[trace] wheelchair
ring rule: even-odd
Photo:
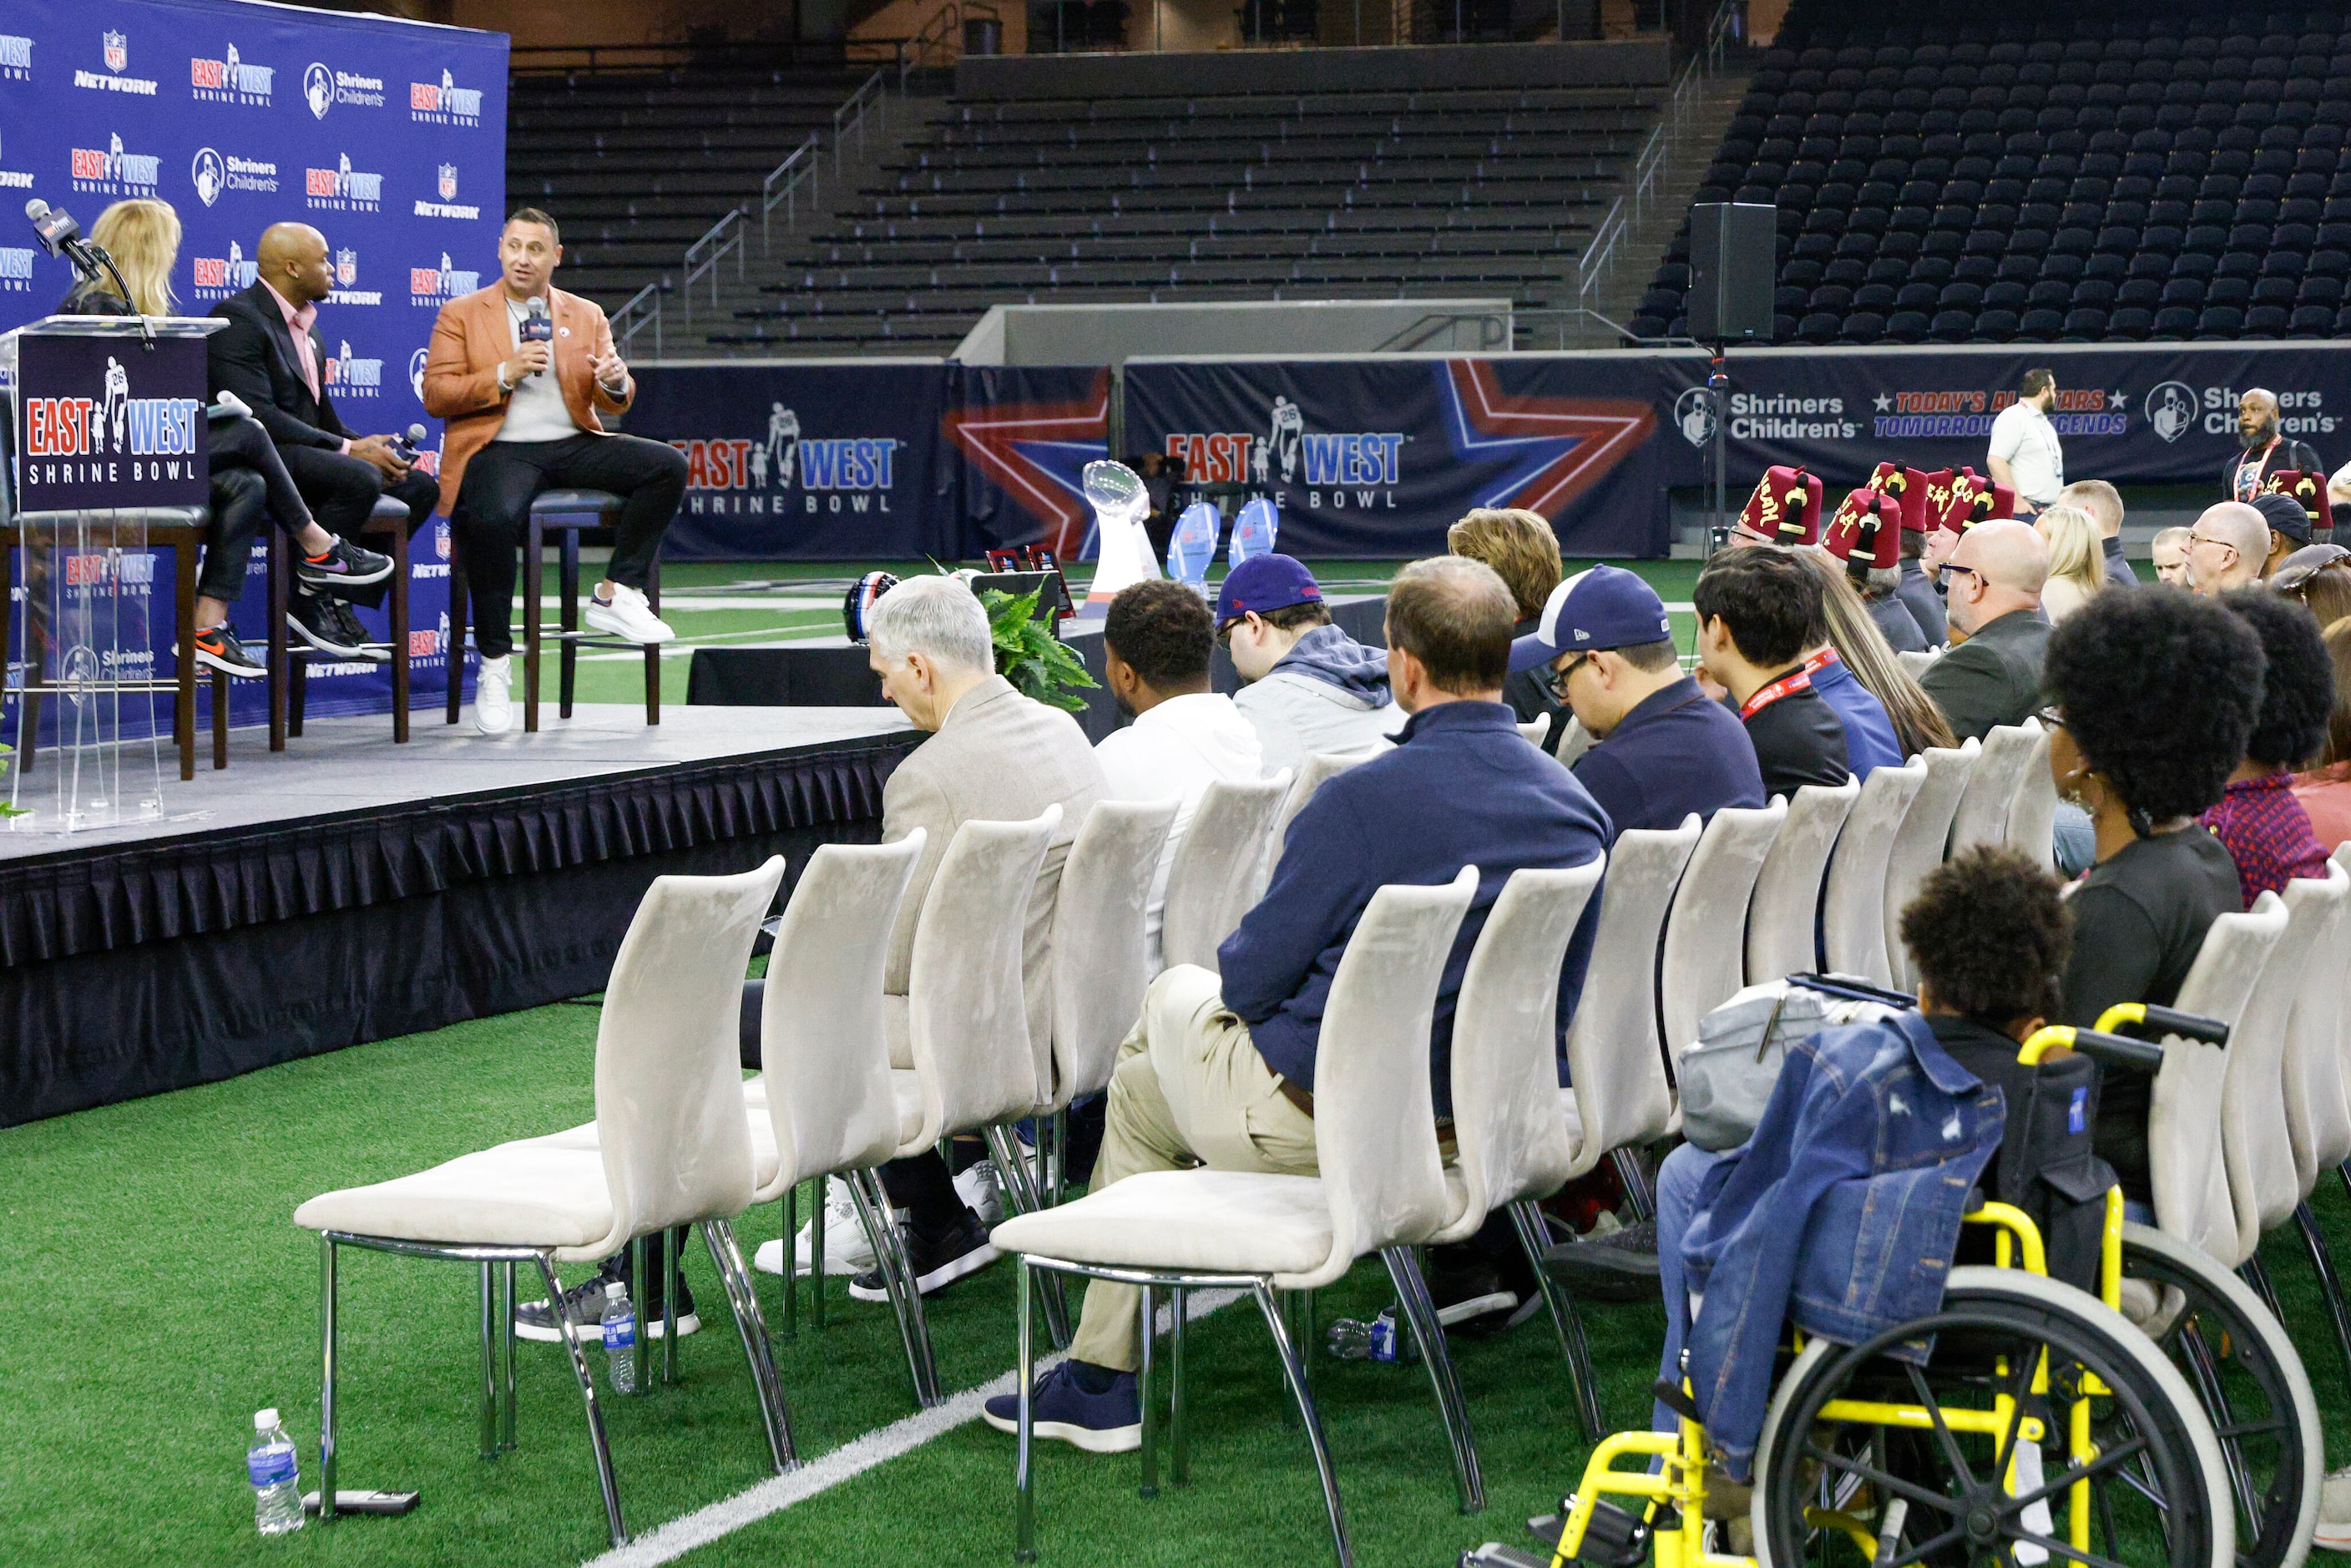
[[[1544,1555],[1491,1542],[1461,1555],[1460,1568],[1772,1568],[2078,1564],[2175,1568],[2298,1568],[2308,1552],[2325,1465],[2314,1396],[2292,1341],[2252,1289],[2199,1249],[2126,1218],[2120,1187],[2105,1189],[2091,1291],[2052,1277],[2043,1236],[2031,1215],[2008,1202],[1982,1201],[1963,1220],[1992,1261],[1954,1267],[1938,1312],[1848,1347],[1792,1331],[1746,1490],[1710,1475],[1708,1439],[1685,1385],[1659,1381],[1656,1396],[1679,1416],[1677,1432],[1620,1431],[1601,1440],[1559,1514],[1530,1522]],[[2095,1030],[2044,1028],[2020,1049],[2019,1065],[2040,1069],[2046,1053],[2064,1046],[2111,1071],[2157,1071],[2164,1049],[2133,1031],[2226,1044],[2226,1026],[2158,1007],[2126,1003],[2106,1011]],[[1806,976],[1804,981],[1894,1009],[1911,998]],[[1715,1549],[1740,1519],[1751,1533],[1751,1556]]]

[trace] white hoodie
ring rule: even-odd
[[[1109,783],[1102,799],[1127,800],[1179,800],[1181,803],[1156,868],[1146,910],[1146,942],[1150,970],[1155,976],[1164,967],[1162,932],[1165,901],[1172,862],[1207,784],[1218,780],[1255,780],[1262,776],[1261,747],[1257,731],[1228,695],[1206,692],[1170,698],[1139,715],[1134,724],[1105,737],[1094,749]]]

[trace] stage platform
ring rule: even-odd
[[[283,1061],[598,990],[640,895],[655,875],[742,871],[782,852],[797,872],[818,843],[878,838],[883,780],[921,737],[893,708],[672,707],[651,727],[636,705],[581,705],[569,721],[549,716],[540,733],[487,737],[420,716],[409,745],[394,747],[382,716],[315,720],[287,751],[274,755],[240,731],[228,770],[164,781],[165,820],[73,836],[0,831],[0,1126],[214,1080]]]

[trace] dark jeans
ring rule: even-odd
[[[561,488],[597,489],[623,497],[608,579],[637,590],[645,587],[662,539],[684,494],[688,469],[684,454],[664,443],[622,434],[581,435],[548,443],[490,443],[468,461],[452,517],[454,537],[470,589],[475,641],[482,657],[501,657],[510,653],[517,553],[526,535],[530,503],[543,490]]]
[[[277,453],[320,525],[340,538],[356,539],[365,529],[379,497],[388,495],[408,506],[412,537],[428,523],[440,499],[437,481],[430,475],[413,468],[406,478],[388,486],[381,470],[366,460],[316,447],[279,446]],[[388,580],[343,595],[372,608],[381,603],[391,585]]]
[[[268,507],[268,488],[262,477],[251,470],[214,465],[210,480],[210,520],[206,528],[204,554],[195,589],[198,596],[234,604],[240,596],[255,536]]]

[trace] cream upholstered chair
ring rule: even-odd
[[[1574,762],[1596,742],[1570,712],[1567,720],[1567,727],[1553,754],[1562,765],[1572,768]]]
[[[1841,787],[1802,786],[1789,802],[1786,816],[1758,875],[1749,913],[1745,941],[1745,983],[1753,984],[1817,968],[1817,926],[1823,882],[1831,852],[1861,789],[1860,780],[1850,777]]]
[[[1647,1184],[1630,1149],[1672,1131],[1676,1106],[1659,1034],[1656,977],[1659,948],[1675,891],[1702,835],[1699,819],[1693,812],[1675,830],[1627,830],[1611,845],[1591,960],[1566,1041],[1571,1087],[1560,1091],[1557,1099],[1577,1155],[1566,1179],[1578,1179],[1612,1155],[1642,1218],[1653,1213]]]
[[[1941,650],[1912,651],[1897,651],[1897,657],[1903,669],[1915,680],[1922,676],[1941,655]]]
[[[786,864],[779,855],[755,871],[733,876],[656,878],[639,905],[613,966],[600,1020],[595,1068],[596,1139],[587,1146],[565,1135],[506,1144],[401,1178],[324,1194],[300,1206],[294,1223],[321,1234],[321,1511],[330,1518],[337,1487],[338,1260],[341,1247],[478,1264],[483,1282],[482,1434],[485,1454],[512,1443],[512,1356],[508,1341],[505,1411],[498,1411],[491,1339],[492,1264],[506,1264],[507,1322],[512,1323],[515,1263],[536,1263],[552,1302],[562,1300],[556,1263],[600,1261],[642,1238],[698,1222],[725,1284],[753,1375],[777,1472],[795,1464],[788,1417],[756,1301],[728,1222],[753,1199],[752,1157],[738,1065],[739,992],[758,923],[780,884]],[[613,1544],[628,1539],[594,1381],[576,1326],[556,1312],[582,1396]],[[665,1312],[675,1310],[675,1248],[669,1249]],[[674,1380],[675,1332],[665,1337],[665,1375]]]
[[[1576,1308],[1541,1260],[1550,1240],[1535,1200],[1554,1194],[1571,1179],[1581,1154],[1571,1119],[1557,1115],[1561,1038],[1556,1017],[1564,955],[1608,864],[1604,854],[1570,870],[1521,869],[1512,873],[1489,912],[1468,961],[1456,1002],[1450,1078],[1457,1155],[1445,1173],[1455,1212],[1431,1242],[1462,1241],[1479,1228],[1491,1210],[1506,1209],[1534,1271],[1561,1345],[1587,1436],[1596,1438],[1602,1431],[1596,1381]]]
[[[1778,798],[1761,809],[1725,808],[1716,811],[1700,837],[1677,887],[1664,933],[1658,980],[1664,1043],[1674,1062],[1695,1040],[1703,1016],[1741,988],[1749,909],[1757,880],[1789,810],[1785,799]]]
[[[2153,1084],[2147,1136],[2153,1203],[2158,1228],[2234,1269],[2247,1257],[2224,1155],[2223,1104],[2230,1049],[2171,1036],[2165,1040],[2164,1062]],[[2213,922],[2173,1005],[2175,1010],[2219,1021],[2234,1032],[2268,960],[2287,928],[2286,909],[2273,894],[2264,893],[2248,914],[2220,915]]]
[[[1918,976],[1899,936],[1900,918],[1928,872],[1943,862],[1955,811],[1970,779],[1981,748],[1972,737],[1956,748],[1930,747],[1922,755],[1928,775],[1904,814],[1886,864],[1884,920],[1888,961],[1894,989],[1914,991]]]
[[[1052,1082],[1040,1106],[1050,1117],[1050,1132],[1040,1144],[1046,1167],[1041,1184],[1053,1201],[1061,1196],[1066,1152],[1065,1110],[1075,1100],[1107,1089],[1119,1046],[1139,1016],[1149,977],[1145,936],[1147,903],[1158,860],[1181,803],[1173,798],[1155,801],[1097,801],[1074,836],[1058,886],[1052,931],[1053,982]]]
[[[1290,826],[1323,783],[1355,766],[1374,758],[1391,747],[1374,747],[1347,753],[1315,754],[1300,768],[1284,799],[1268,842],[1265,871],[1268,877],[1281,853]]]
[[[1062,810],[1057,802],[1027,821],[967,821],[959,825],[926,890],[911,951],[907,1006],[911,1068],[892,1068],[893,1102],[911,1110],[900,1119],[894,1158],[917,1155],[952,1134],[981,1131],[998,1155],[1007,1202],[1019,1208],[1035,1206],[1023,1183],[1027,1168],[998,1152],[1005,1127],[1030,1114],[1050,1093],[1050,1060],[1030,1040],[1022,981],[1025,911]],[[903,1233],[895,1224],[881,1224],[877,1248],[878,1268],[914,1365],[918,1401],[929,1406],[942,1398],[926,1318]],[[873,1206],[879,1178],[865,1183],[861,1207]]]
[[[1549,734],[1552,720],[1550,713],[1541,713],[1534,719],[1518,724],[1518,730],[1529,743],[1541,748]]]
[[[783,1212],[776,1270],[783,1275],[786,1327],[795,1322],[797,1281],[781,1255],[797,1228],[795,1193],[805,1181],[838,1175],[849,1186],[879,1258],[889,1209],[876,1200],[872,1168],[895,1155],[918,1112],[912,1076],[892,1072],[883,1021],[883,989],[889,934],[927,835],[919,827],[900,841],[877,845],[829,844],[817,849],[804,870],[782,917],[769,961],[760,1023],[762,1075],[744,1084],[752,1146],[757,1203],[778,1201]],[[821,1311],[822,1258],[814,1258],[810,1290]],[[811,1228],[811,1247],[821,1249],[822,1218]]]
[[[2007,841],[2008,827],[2023,772],[2044,738],[2025,727],[1995,727],[1984,738],[1975,766],[1955,810],[1949,840],[1949,852],[1952,856],[1978,844],[2000,844]]]
[[[2346,896],[2314,943],[2304,966],[2288,1028],[2284,1068],[2285,1118],[2300,1196],[2294,1217],[2318,1278],[2346,1364],[2351,1364],[2351,1312],[2327,1243],[2308,1201],[2326,1172],[2351,1157],[2351,1098],[2347,1098],[2343,1053],[2343,1024],[2346,974],[2351,974],[2351,894]],[[2338,849],[2329,866],[2334,873],[2345,872],[2345,851]]]
[[[2005,837],[2008,845],[2044,870],[2054,868],[2053,829],[2058,800],[2047,761],[2051,737],[2037,719],[2028,719],[2023,727],[2035,734],[2034,745],[2021,773],[2011,804]]]
[[[1190,963],[1217,972],[1217,948],[1259,896],[1277,817],[1289,792],[1290,771],[1285,768],[1260,781],[1213,781],[1206,789],[1172,863],[1164,909],[1162,947],[1166,967]]]
[[[1155,1411],[1150,1385],[1155,1300],[1161,1290],[1177,1291],[1174,1322],[1183,1323],[1182,1293],[1202,1288],[1238,1288],[1254,1297],[1273,1339],[1313,1453],[1340,1563],[1353,1563],[1322,1422],[1305,1378],[1301,1347],[1291,1343],[1275,1291],[1315,1290],[1338,1281],[1361,1256],[1426,1240],[1444,1224],[1450,1209],[1435,1132],[1429,1066],[1429,1035],[1437,985],[1459,925],[1477,890],[1477,868],[1467,868],[1448,885],[1381,887],[1370,901],[1342,956],[1325,1009],[1314,1089],[1318,1176],[1271,1175],[1205,1169],[1139,1173],[1063,1206],[1007,1219],[993,1231],[997,1246],[1019,1253],[1018,1552],[1034,1554],[1031,1280],[1039,1270],[1116,1281],[1141,1288],[1145,1471],[1155,1466]],[[1425,1298],[1415,1305],[1414,1322],[1435,1310]],[[1423,1353],[1444,1355],[1441,1337]]]
[[[1865,781],[1833,855],[1825,882],[1822,934],[1824,957],[1831,971],[1862,977],[1881,988],[1891,984],[1885,924],[1886,893],[1890,857],[1903,819],[1928,776],[1926,763],[1915,758],[1902,768],[1876,768]]]

